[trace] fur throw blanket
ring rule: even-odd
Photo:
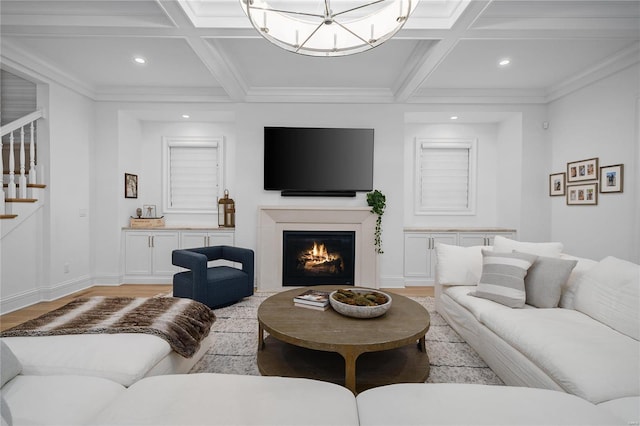
[[[192,357],[200,347],[200,342],[208,335],[215,318],[213,311],[205,305],[190,299],[167,297],[144,298],[122,297],[91,297],[77,299],[62,307],[0,333],[1,337],[68,335],[66,334],[135,333],[145,333],[155,335],[167,341],[174,351],[186,358]]]

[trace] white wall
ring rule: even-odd
[[[366,195],[360,192],[355,198],[282,197],[278,191],[263,191],[263,127],[268,125],[334,127],[362,127],[375,129],[374,188],[382,191],[387,197],[387,207],[383,220],[383,254],[379,260],[381,284],[385,286],[403,286],[403,229],[408,226],[508,226],[530,235],[526,228],[537,224],[539,213],[535,211],[522,212],[520,200],[525,183],[521,173],[525,140],[531,141],[533,153],[546,144],[535,131],[523,138],[523,122],[530,122],[529,127],[536,128],[542,124],[538,122],[544,115],[544,107],[527,107],[509,106],[507,113],[496,107],[489,108],[491,119],[486,124],[441,125],[427,124],[427,134],[422,131],[424,123],[406,123],[407,109],[419,114],[433,112],[433,107],[395,105],[255,104],[217,105],[204,113],[209,119],[185,122],[180,119],[156,121],[152,116],[178,117],[189,105],[173,105],[100,103],[97,108],[97,121],[100,129],[96,146],[96,213],[101,219],[96,222],[96,277],[106,283],[118,283],[122,272],[122,260],[119,256],[121,245],[121,228],[139,205],[154,204],[160,209],[162,203],[161,182],[162,137],[182,135],[224,137],[227,166],[225,183],[236,203],[236,244],[252,248],[257,246],[257,213],[260,205],[366,206]],[[413,217],[412,194],[407,188],[407,182],[412,182],[413,161],[407,157],[407,144],[412,145],[414,136],[442,135],[451,133],[461,137],[479,137],[479,203],[477,216],[437,217]],[[167,223],[175,225],[189,224],[216,225],[216,218],[205,215],[166,215]],[[139,199],[130,200],[123,197],[123,172],[139,174]],[[550,233],[548,229],[532,239],[542,239]],[[537,182],[543,192],[546,187],[545,178]],[[500,185],[501,179],[508,179],[510,185]]]
[[[91,161],[90,154],[95,132],[92,101],[87,98],[52,81],[43,80],[39,85],[39,93],[44,85],[48,86],[44,104],[39,100],[39,107],[44,107],[47,115],[45,121],[39,124],[39,132],[48,129],[48,135],[38,139],[38,161],[46,165],[44,180],[47,186],[43,196],[46,205],[27,220],[27,224],[19,227],[2,240],[2,310],[15,309],[42,300],[53,299],[92,285],[92,268],[91,261],[92,243],[90,223],[91,207]]]
[[[567,252],[596,259],[611,254],[623,258],[639,257],[637,214],[640,209],[638,182],[638,69],[637,65],[558,100],[548,105],[528,105],[262,104],[176,104],[95,102],[54,83],[50,82],[50,146],[43,150],[43,158],[50,157],[47,173],[49,202],[42,213],[44,228],[23,239],[30,247],[16,249],[14,240],[2,240],[2,300],[25,301],[34,294],[46,299],[93,284],[118,284],[122,282],[121,229],[138,206],[145,204],[161,205],[161,136],[175,135],[224,136],[227,159],[226,185],[237,204],[236,243],[242,246],[256,248],[257,208],[262,205],[366,206],[365,193],[352,198],[281,197],[278,192],[262,190],[262,132],[265,125],[359,127],[376,129],[374,187],[387,195],[388,206],[383,219],[383,253],[379,262],[381,285],[402,286],[403,228],[409,226],[497,226],[517,228],[519,239],[531,241],[562,240]],[[479,202],[477,217],[418,217],[413,215],[412,194],[407,185],[413,182],[412,160],[407,156],[415,136],[441,135],[448,133],[480,139]],[[625,193],[601,195],[598,207],[568,207],[560,197],[548,197],[548,175],[566,169],[566,162],[599,156],[602,165],[625,163]],[[483,119],[453,126],[409,119],[418,115],[442,114],[448,111],[467,111]],[[139,199],[124,199],[124,172],[139,174]],[[42,254],[31,262],[34,273],[24,273],[6,266],[23,263],[19,253],[40,250]],[[170,216],[169,223],[184,224],[199,220],[215,224],[215,218]],[[187,109],[208,117],[185,123],[177,117]],[[550,123],[549,131],[542,128],[545,121]]]
[[[638,169],[637,100],[639,93],[639,66],[635,65],[551,103],[549,109],[552,167],[547,174],[566,171],[566,163],[591,158],[598,157],[600,166],[624,163],[624,193],[598,194],[598,206],[567,206],[564,197],[554,197],[551,201],[552,239],[563,242],[566,252],[595,259],[610,255],[638,262],[639,242],[634,231],[637,226]]]

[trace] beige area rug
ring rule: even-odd
[[[256,356],[258,334],[257,307],[273,293],[258,293],[231,306],[214,310],[217,318],[213,326],[214,343],[204,356],[192,369],[190,373],[208,372],[247,375],[260,375],[257,367]],[[503,383],[470,346],[435,312],[433,297],[410,297],[426,308],[431,316],[431,325],[426,337],[426,344],[430,362],[430,373],[426,383],[464,383],[502,385]]]

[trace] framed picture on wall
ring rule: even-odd
[[[561,196],[565,195],[566,175],[565,171],[560,173],[556,173],[549,176],[549,196]]]
[[[125,187],[125,198],[138,198],[138,176],[134,174],[125,173],[124,185]]]
[[[598,158],[593,158],[591,159],[582,160],[574,162],[567,163],[567,183],[585,181],[594,180],[598,180]]]
[[[600,193],[604,193],[623,192],[623,164],[604,166],[600,168]]]
[[[568,185],[566,189],[566,205],[597,205],[598,201],[598,182],[589,183],[574,185]]]

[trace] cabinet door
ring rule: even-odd
[[[429,263],[428,259],[429,255],[429,247],[430,238],[428,234],[405,234],[404,249],[404,273],[405,277],[420,278],[426,278],[429,274]]]
[[[184,249],[191,248],[196,248],[203,247],[207,246],[208,235],[207,232],[181,232],[181,241],[180,248]]]
[[[230,246],[234,246],[234,233],[230,232],[214,232],[208,234],[208,245],[211,246],[225,245]]]
[[[172,251],[179,248],[179,240],[177,232],[160,232],[152,234],[152,247],[153,259],[152,263],[154,275],[172,275],[177,272],[177,267],[172,265]]]
[[[152,273],[151,258],[151,236],[146,232],[125,232],[125,273],[135,275],[148,275]]]
[[[459,233],[459,245],[464,247],[477,246],[484,246],[488,245],[489,240],[486,234],[482,233]]]

